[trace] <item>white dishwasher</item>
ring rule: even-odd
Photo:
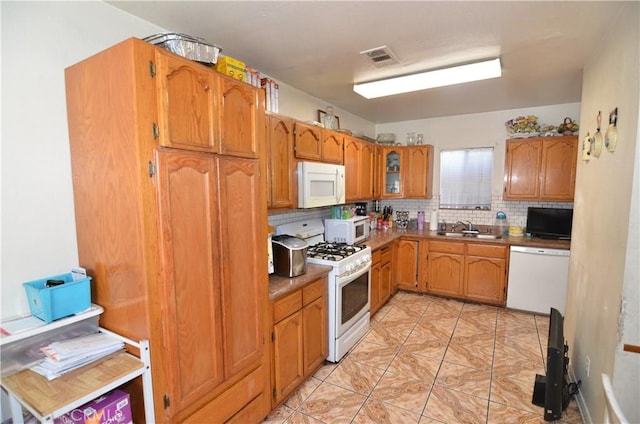
[[[526,311],[544,314],[549,314],[551,306],[555,308],[564,315],[568,278],[569,258],[570,250],[515,246],[511,246],[510,253],[507,299],[506,307]]]

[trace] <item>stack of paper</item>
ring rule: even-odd
[[[55,379],[68,372],[95,361],[108,355],[124,348],[124,342],[117,338],[105,333],[98,333],[53,343],[41,349],[47,357],[40,363],[30,369],[44,376],[49,380]]]

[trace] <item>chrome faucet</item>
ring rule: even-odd
[[[456,226],[460,224],[463,225],[464,228],[462,229],[469,231],[477,231],[477,230],[471,222],[472,221],[459,221],[454,225]]]

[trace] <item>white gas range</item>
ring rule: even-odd
[[[365,335],[369,328],[371,251],[370,247],[363,245],[350,245],[324,241],[324,226],[321,220],[310,220],[290,223],[276,227],[276,234],[287,234],[305,240],[309,246],[307,252],[307,262],[316,264],[334,267],[328,276],[328,313],[329,355],[327,359],[332,362],[337,362]]]

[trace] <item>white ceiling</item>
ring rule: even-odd
[[[271,77],[372,122],[379,123],[577,102],[581,100],[582,67],[588,57],[599,54],[591,48],[606,26],[625,9],[625,2],[568,2],[407,1],[112,1],[112,5],[168,30],[202,37],[222,47],[223,53],[237,58]],[[503,74],[501,78],[369,100],[353,92],[353,82],[363,82],[497,56],[502,60]],[[385,45],[395,53],[401,63],[376,69],[359,52]]]

